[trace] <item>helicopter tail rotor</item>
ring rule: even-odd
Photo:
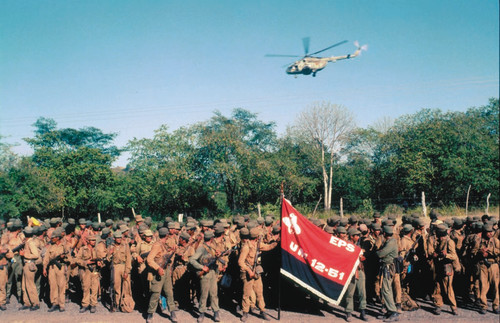
[[[360,55],[361,53],[361,52],[366,51],[368,50],[368,46],[367,44],[360,46],[359,42],[357,41],[355,41],[354,44],[359,51],[360,49]]]

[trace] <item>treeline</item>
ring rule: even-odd
[[[486,106],[469,108],[466,112],[446,112],[425,109],[415,114],[401,117],[393,123],[364,128],[352,128],[332,146],[321,153],[317,140],[304,133],[301,118],[281,136],[276,133],[275,124],[261,121],[256,114],[236,108],[229,117],[216,112],[210,120],[169,131],[166,125],[157,129],[153,138],[131,139],[126,147],[116,147],[113,142],[116,136],[92,127],[59,129],[53,119],[40,118],[34,125],[34,137],[24,139],[33,149],[33,155],[26,157],[15,156],[7,144],[0,142],[0,217],[6,218],[30,215],[43,218],[57,214],[69,217],[93,217],[99,212],[104,219],[130,215],[132,209],[155,218],[182,213],[197,216],[220,216],[255,211],[259,203],[263,212],[278,211],[280,186],[283,181],[286,197],[307,211],[312,211],[324,197],[325,171],[331,166],[331,208],[337,211],[342,197],[344,212],[368,213],[377,210],[381,212],[396,205],[401,208],[414,207],[420,202],[421,192],[425,192],[428,205],[434,206],[465,206],[466,196],[469,190],[469,206],[484,208],[489,193],[491,205],[498,205],[499,177],[499,99],[490,99]],[[113,168],[112,164],[125,149],[132,154],[126,169]],[[332,160],[320,157],[325,154],[331,154]]]

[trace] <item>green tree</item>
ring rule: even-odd
[[[274,123],[266,123],[258,120],[256,115],[242,109],[235,109],[229,119],[218,112],[209,121],[195,125],[196,136],[196,168],[197,176],[202,179],[207,188],[214,193],[222,192],[226,195],[227,205],[232,211],[243,209],[251,203],[263,202],[262,199],[269,193],[265,193],[270,185],[270,181],[272,170],[268,160],[276,145],[276,135],[274,131]]]
[[[413,115],[401,117],[390,130],[382,137],[374,155],[374,178],[379,179],[374,183],[377,196],[382,199],[395,198],[405,199],[413,196],[417,198],[423,190],[432,202],[464,203],[468,186],[472,185],[476,203],[490,191],[498,199],[498,99],[492,99],[487,106],[470,109],[466,112],[455,112],[443,113],[439,110],[423,110]]]
[[[51,119],[39,118],[35,124],[35,137],[23,139],[34,149],[32,159],[36,166],[41,168],[50,173],[50,175],[57,179],[58,186],[64,190],[64,207],[68,209],[68,213],[73,216],[95,216],[98,212],[111,213],[116,206],[112,192],[114,184],[114,176],[111,170],[111,165],[120,152],[112,143],[117,134],[106,134],[97,128],[87,127],[78,130],[70,128],[57,129],[55,121]]]
[[[131,153],[130,163],[127,168],[126,175],[133,185],[128,187],[128,200],[127,205],[146,211],[150,214],[157,216],[168,214],[172,215],[175,212],[189,212],[190,210],[213,209],[213,204],[209,196],[210,192],[204,187],[202,180],[198,177],[194,168],[195,160],[195,145],[194,141],[196,137],[192,128],[182,128],[170,133],[167,126],[163,125],[155,131],[153,139],[134,139],[128,142],[127,150]]]

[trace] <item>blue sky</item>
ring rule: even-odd
[[[318,1],[89,1],[0,1],[0,134],[5,142],[20,144],[13,149],[20,154],[32,153],[21,138],[33,136],[33,124],[39,116],[54,118],[60,127],[96,126],[106,132],[118,132],[116,144],[123,147],[129,139],[151,137],[160,124],[167,124],[172,129],[210,119],[216,109],[227,115],[239,106],[258,114],[261,120],[275,122],[280,133],[295,120],[299,112],[317,100],[345,105],[355,115],[358,126],[365,127],[385,117],[395,118],[427,108],[439,108],[445,111],[465,111],[468,107],[486,105],[489,97],[499,97],[499,4],[498,0],[466,1],[457,0],[419,1],[384,0]],[[284,65],[294,62],[292,58],[268,58],[265,54],[303,54],[302,37],[311,36],[310,53],[344,40],[350,42],[321,54],[342,55],[355,51],[353,40],[370,46],[359,58],[330,64],[315,77],[286,75]],[[126,165],[126,155],[115,164]]]

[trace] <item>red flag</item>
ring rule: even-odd
[[[288,200],[283,199],[282,206],[282,227],[281,232],[282,262],[281,273],[319,297],[335,305],[339,304],[359,263],[360,248],[352,243],[340,239],[322,230],[310,222],[295,209]]]

